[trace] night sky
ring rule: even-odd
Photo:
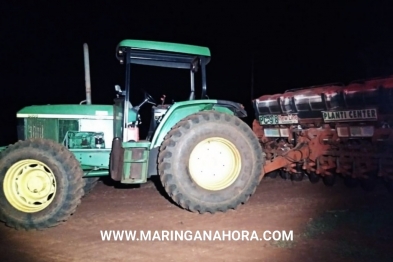
[[[392,5],[377,4],[373,1],[277,1],[236,2],[224,1],[219,4],[201,5],[199,1],[185,1],[180,5],[171,5],[164,1],[100,1],[96,4],[92,1],[80,1],[76,4],[58,2],[46,5],[26,1],[2,2],[0,51],[2,93],[0,98],[2,106],[0,146],[16,142],[16,111],[25,106],[35,104],[78,103],[85,99],[85,89],[83,59],[83,42],[89,45],[93,103],[113,104],[115,83],[124,86],[124,68],[115,57],[115,47],[123,39],[138,39],[174,42],[207,46],[211,49],[212,59],[207,68],[207,84],[209,97],[236,101],[245,104],[252,120],[251,98],[282,92],[288,89],[335,82],[346,83],[353,80],[393,74],[393,32]],[[186,99],[189,92],[189,72],[180,70],[143,67],[138,65],[132,72],[133,104],[143,99],[139,88],[145,89],[158,100],[163,93],[177,101]],[[251,63],[254,59],[254,95],[251,94]],[[143,124],[148,124],[146,117]]]

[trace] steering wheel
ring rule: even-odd
[[[145,99],[149,100],[146,102],[150,102],[156,104],[157,104],[154,98],[149,94],[145,91],[144,90]]]

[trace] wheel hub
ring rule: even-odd
[[[27,213],[31,213],[40,211],[46,208],[53,201],[56,191],[56,187],[55,176],[48,166],[41,162],[36,160],[29,159],[17,162],[10,167],[5,175],[3,187],[6,198],[11,205],[20,211]]]
[[[31,177],[29,180],[28,178],[27,187],[32,193],[37,193],[41,191],[45,187],[45,183],[44,180],[39,177]]]
[[[200,186],[208,190],[221,190],[228,187],[236,180],[239,175],[241,167],[241,158],[238,150],[233,143],[226,139],[218,137],[212,137],[204,140],[197,144],[191,153],[189,161],[189,169],[192,179]]]

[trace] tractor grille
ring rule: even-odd
[[[26,139],[35,138],[44,138],[53,140],[58,141],[58,121],[57,119],[53,119],[31,118],[26,118],[26,124],[25,129]]]
[[[22,132],[18,132],[18,139],[42,138],[53,140],[62,143],[68,131],[79,131],[79,124],[78,120],[66,120],[38,118],[26,118],[24,128],[24,137],[22,138]],[[21,125],[17,128],[23,128]]]

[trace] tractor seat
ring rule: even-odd
[[[153,106],[151,111],[151,115],[150,126],[146,140],[150,141],[158,125],[161,118],[167,111],[171,105],[169,104],[163,104],[165,105],[161,105]]]

